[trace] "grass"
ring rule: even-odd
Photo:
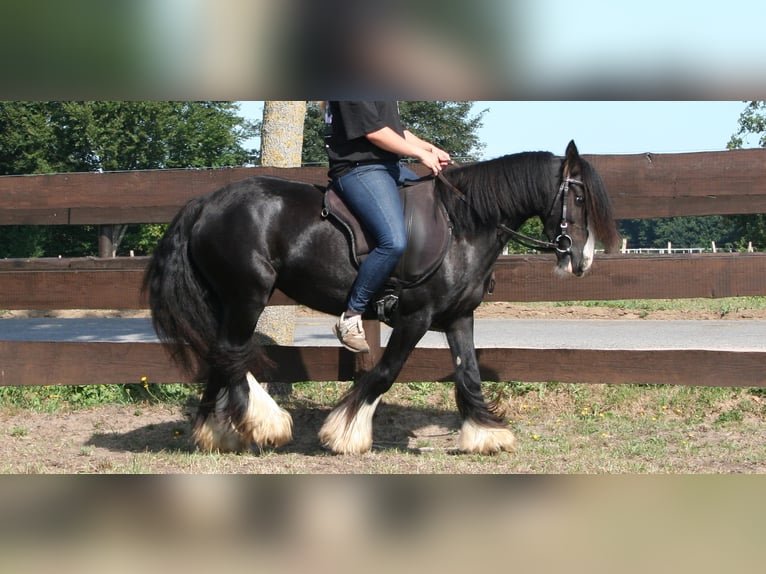
[[[0,387],[0,407],[12,409],[27,409],[37,412],[55,413],[68,409],[81,409],[106,404],[138,405],[143,404],[185,404],[197,397],[199,391],[195,385],[172,384],[153,384],[143,382],[139,384],[101,385],[52,386],[28,387]]]
[[[672,310],[677,311],[694,310],[713,311],[723,316],[736,312],[747,310],[766,309],[766,297],[738,297],[714,299],[708,298],[674,299],[632,300],[587,301],[546,303],[538,304],[543,306],[550,305],[556,307],[569,307],[574,305],[593,307],[613,308],[636,311],[667,311]]]
[[[525,463],[521,471],[539,473],[560,472],[563,466],[568,473],[658,473],[677,472],[681,464],[687,473],[702,469],[713,472],[745,472],[752,467],[763,468],[766,463],[766,449],[756,437],[763,436],[766,406],[758,393],[750,389],[730,389],[641,385],[612,386],[608,385],[554,385],[519,395],[512,387],[507,391],[506,414],[519,440],[518,458]]]
[[[748,472],[751,468],[766,469],[766,447],[762,440],[766,418],[766,404],[759,389],[666,386],[658,385],[598,385],[547,383],[509,383],[485,383],[486,395],[493,398],[517,436],[518,444],[516,453],[496,457],[462,456],[459,464],[477,465],[489,473],[510,466],[511,472],[534,473],[666,473],[687,472]],[[440,383],[396,384],[384,399],[388,405],[427,407],[434,411],[455,411],[451,385]],[[444,444],[454,442],[455,429],[438,439],[415,435],[410,445],[419,453],[407,464],[430,469],[433,473],[459,463],[445,451]],[[293,400],[298,409],[303,401],[321,402],[321,396],[309,385],[302,385]],[[388,415],[380,415],[377,425],[384,425]],[[391,472],[401,471],[401,467],[392,462]],[[331,401],[321,405],[329,408],[335,404]],[[396,455],[407,454],[406,450],[397,451]]]

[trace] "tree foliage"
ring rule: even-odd
[[[740,116],[739,121],[739,129],[731,138],[727,146],[730,149],[739,149],[743,147],[744,142],[743,135],[759,135],[759,147],[766,147],[766,101],[749,101]]]
[[[313,101],[308,103],[304,127],[302,158],[302,164],[308,166],[315,165],[324,166],[328,166],[327,154],[325,150],[324,136],[325,130],[325,119],[324,112],[318,102]]]
[[[250,132],[244,119],[238,116],[236,104],[229,102],[100,102],[51,102],[51,121],[57,131],[60,150],[71,171],[104,171],[198,167],[219,167],[243,165],[248,159],[248,153],[241,144]]]
[[[56,148],[56,136],[54,128],[49,119],[46,102],[0,102],[0,175],[50,173],[59,170]]]
[[[253,152],[242,147],[245,140],[253,135],[255,126],[238,115],[238,104],[230,102],[193,102],[46,101],[40,102],[0,102],[0,175],[174,168],[239,166],[248,162]],[[0,227],[0,256],[9,257],[93,255],[96,251],[96,229],[92,226],[24,227]],[[150,249],[159,230],[157,226],[130,226],[124,241],[124,248],[143,253]]]
[[[623,238],[627,239],[629,248],[665,248],[669,242],[676,248],[710,248],[713,241],[720,249],[736,249],[740,247],[741,228],[729,221],[723,216],[690,216],[680,217],[634,220],[625,220],[620,223],[620,230]]]
[[[405,126],[417,136],[449,152],[456,161],[473,161],[477,160],[485,146],[480,140],[477,131],[483,126],[483,117],[487,110],[483,110],[472,117],[473,102],[465,101],[405,101],[400,103],[400,115]]]

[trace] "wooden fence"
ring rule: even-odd
[[[217,170],[174,170],[0,177],[0,224],[109,224],[167,222],[188,199],[251,175],[273,175],[315,183],[327,181],[324,168],[241,168]],[[583,279],[552,280],[550,255],[502,256],[496,268],[497,287],[490,300],[518,302],[749,296],[766,294],[766,253],[737,253],[650,256],[614,255],[597,257],[592,273]],[[702,215],[766,213],[766,149],[686,154],[587,156],[604,178],[618,219]],[[498,348],[478,350],[484,380],[683,384],[721,386],[766,386],[765,352],[685,350],[660,351]],[[12,260],[0,260],[0,309],[131,309],[146,307],[138,292],[147,261],[146,257]],[[36,342],[0,341],[0,385],[34,385],[137,382],[143,375],[153,382],[186,381],[156,343]],[[324,381],[351,380],[359,367],[353,356],[339,347],[273,347],[266,348],[280,368],[273,378],[282,381]],[[449,380],[453,373],[448,349],[417,348],[406,365],[398,381]],[[270,304],[290,303],[281,293],[276,293]],[[371,340],[379,342],[379,329],[370,329]],[[381,352],[374,347],[372,359]]]

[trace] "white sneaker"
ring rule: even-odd
[[[367,343],[361,317],[358,315],[347,319],[344,313],[333,328],[333,331],[343,346],[350,351],[357,353],[368,353],[370,349]]]

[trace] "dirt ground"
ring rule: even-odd
[[[335,456],[319,448],[317,432],[330,407],[294,396],[279,399],[294,418],[294,442],[277,450],[239,455],[212,455],[196,452],[190,440],[193,406],[141,405],[107,405],[90,409],[65,411],[52,414],[0,409],[0,473],[315,473],[334,474],[357,473],[493,473],[550,472],[766,472],[766,465],[757,455],[754,462],[698,457],[685,461],[679,458],[676,466],[617,466],[605,460],[602,466],[580,468],[563,456],[559,466],[533,467],[523,459],[524,449],[489,458],[453,454],[460,421],[451,396],[451,385],[446,385],[436,396],[389,392],[375,415],[374,451],[359,457]],[[620,309],[581,306],[557,307],[495,303],[481,306],[477,318],[641,319],[766,319],[766,310],[731,311],[725,314],[705,310],[679,311],[628,311]],[[535,437],[534,429],[561,423],[560,409],[571,410],[575,407],[556,403],[562,400],[549,393],[534,408],[547,413],[546,418],[533,420],[529,436]],[[3,316],[53,316],[62,317],[145,316],[146,311],[124,312],[99,311],[13,312]],[[700,441],[703,434],[710,441],[719,440],[719,430],[703,420],[686,433]],[[742,430],[743,437],[725,437],[727,441],[753,440],[752,432],[763,432],[763,420],[751,420]],[[516,413],[523,407],[518,402],[507,407]],[[299,307],[298,315],[311,313]]]

